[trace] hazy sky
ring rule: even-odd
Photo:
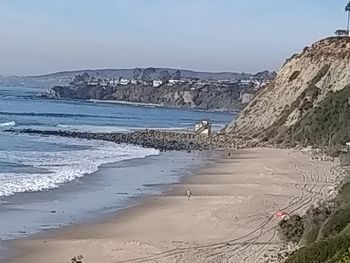
[[[71,69],[120,68],[155,66],[181,68],[211,71],[235,71],[254,72],[266,69],[277,70],[286,58],[315,41],[326,36],[332,35],[336,29],[345,26],[346,18],[344,7],[347,1],[341,0],[0,0],[0,74],[38,74]]]

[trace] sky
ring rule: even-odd
[[[0,75],[34,75],[69,70],[106,68],[165,67],[219,72],[230,71],[254,73],[263,70],[278,70],[285,59],[317,40],[332,35],[336,29],[344,28],[346,23],[345,5],[347,1],[341,0],[0,0]]]

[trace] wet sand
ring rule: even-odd
[[[83,263],[102,262],[220,262],[260,262],[268,250],[278,249],[281,245],[276,232],[276,226],[279,221],[274,214],[280,210],[290,213],[302,213],[313,204],[326,197],[333,187],[333,179],[330,170],[335,163],[312,160],[307,152],[275,149],[247,149],[234,151],[227,158],[227,153],[213,164],[197,171],[191,176],[184,178],[180,184],[175,184],[168,194],[146,198],[138,207],[126,209],[115,216],[103,222],[69,227],[47,234],[40,235],[30,240],[15,241],[13,248],[19,255],[5,262],[20,263],[55,263],[70,262],[71,257],[83,254]],[[189,202],[185,194],[187,188],[191,188],[193,195]]]

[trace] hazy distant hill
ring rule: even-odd
[[[39,87],[46,88],[57,85],[65,85],[69,84],[77,74],[87,73],[91,76],[102,78],[117,78],[121,77],[126,78],[133,78],[135,72],[140,71],[149,70],[151,79],[159,79],[161,73],[167,70],[170,75],[179,74],[183,79],[190,78],[197,78],[203,80],[213,79],[218,80],[237,80],[246,79],[254,75],[253,74],[229,72],[200,72],[188,70],[183,70],[164,68],[135,68],[133,69],[111,69],[89,70],[66,71],[43,75],[31,76],[20,76],[0,77],[0,84],[6,86],[16,86],[21,85],[33,87]],[[264,71],[256,74],[264,75],[269,74],[273,74],[268,71]]]

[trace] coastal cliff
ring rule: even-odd
[[[278,73],[275,79],[265,88],[261,90],[255,97],[240,113],[237,119],[226,128],[226,132],[251,137],[261,141],[268,141],[272,143],[319,145],[344,144],[350,137],[348,132],[350,124],[348,120],[349,116],[349,106],[348,99],[350,83],[350,37],[332,37],[315,42],[311,47],[305,47],[301,54],[296,54],[287,60]]]
[[[182,85],[175,85],[171,87],[166,86],[156,87],[140,85],[129,85],[114,87],[107,87],[103,88],[97,87],[91,87],[86,85],[78,86],[57,86],[53,87],[46,93],[43,96],[56,99],[74,99],[116,101],[123,101],[137,103],[156,104],[164,106],[190,108],[206,110],[236,111],[240,109],[242,100],[246,94],[253,94],[253,88],[244,89],[240,88],[235,89],[225,88],[218,89],[214,86],[209,85],[201,89],[194,89],[191,84],[184,84]]]
[[[66,85],[54,85],[40,95],[44,97],[55,99],[75,99],[92,100],[119,101],[136,103],[155,104],[171,107],[178,107],[205,110],[232,111],[238,111],[255,96],[256,92],[275,77],[275,73],[267,71],[260,72],[253,75],[244,73],[240,74],[208,73],[209,79],[202,79],[198,77],[184,77],[180,70],[174,71],[164,70],[157,73],[157,69],[153,68],[147,68],[143,69],[135,68],[131,77],[127,78],[120,76],[116,78],[113,74],[95,77],[93,74],[85,72],[77,75]],[[215,79],[210,76],[223,77],[229,77],[229,79]],[[198,76],[204,77],[204,74]]]

